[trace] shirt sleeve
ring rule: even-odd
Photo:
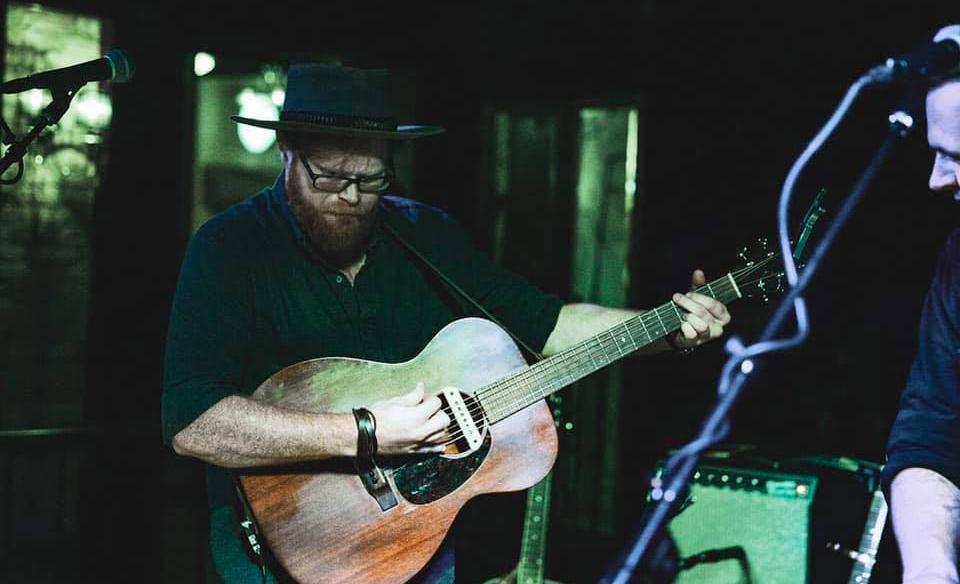
[[[161,410],[163,440],[169,444],[173,436],[227,395],[238,393],[244,364],[248,355],[253,319],[253,296],[249,268],[240,262],[246,255],[236,242],[230,240],[227,222],[215,220],[202,228],[191,240],[181,267],[170,316],[164,359],[164,382]]]
[[[960,304],[960,230],[951,234],[946,247],[938,261],[935,274],[925,301],[920,322],[918,350],[911,369],[887,446],[887,459],[883,474],[883,485],[888,498],[890,485],[897,473],[909,467],[921,467],[933,470],[960,486]]]

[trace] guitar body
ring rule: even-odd
[[[526,489],[544,477],[553,465],[557,450],[557,435],[549,409],[543,400],[487,427],[484,445],[475,451],[453,456],[437,455],[379,460],[398,504],[384,511],[357,475],[352,460],[334,459],[289,467],[252,470],[240,479],[261,533],[275,558],[296,580],[303,583],[362,582],[400,584],[415,575],[438,549],[457,513],[467,501],[480,494]],[[528,368],[520,352],[503,330],[487,320],[471,318],[455,321],[441,330],[416,358],[402,364],[387,364],[348,358],[326,358],[300,362],[282,370],[263,383],[252,397],[285,408],[311,412],[349,413],[352,409],[409,392],[421,380],[431,396],[452,385],[468,396],[490,383]]]

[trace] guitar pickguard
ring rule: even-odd
[[[488,433],[483,443],[477,450],[465,456],[456,458],[448,458],[440,456],[433,456],[397,467],[392,470],[395,486],[403,498],[414,504],[426,504],[437,500],[452,492],[466,482],[480,466],[490,449],[490,437]]]

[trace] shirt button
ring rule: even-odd
[[[343,282],[343,278],[344,279],[342,275],[337,275],[336,277],[336,281],[338,284]]]

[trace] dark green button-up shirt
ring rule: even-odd
[[[435,264],[536,350],[542,348],[554,327],[561,305],[561,299],[538,290],[520,277],[500,269],[472,248],[462,230],[444,212],[407,199],[385,196],[364,265],[352,284],[340,273],[310,259],[303,234],[289,208],[281,175],[274,186],[236,205],[207,222],[192,238],[182,265],[172,309],[166,347],[161,427],[166,442],[220,399],[233,394],[249,395],[270,376],[290,364],[311,358],[339,356],[398,363],[415,357],[441,328],[456,318],[476,315],[463,301],[449,292],[382,228],[385,220]],[[212,512],[232,507],[234,500],[229,472],[208,465],[208,493]],[[216,549],[218,535],[211,534]]]

